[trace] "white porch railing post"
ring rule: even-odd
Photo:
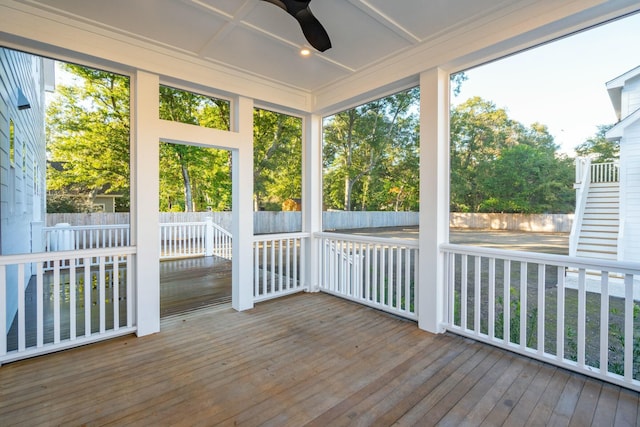
[[[205,217],[205,256],[212,256],[214,253],[214,234],[213,217]]]

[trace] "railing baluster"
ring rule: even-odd
[[[520,290],[519,294],[520,300],[520,335],[519,343],[522,348],[527,347],[527,316],[528,312],[527,291],[527,280],[528,264],[525,262],[520,262]]]
[[[84,261],[84,295],[85,337],[90,337],[91,333],[92,321],[91,322],[92,297],[91,292],[92,288],[91,265],[91,258],[85,256]]]
[[[126,313],[127,317],[127,327],[130,328],[133,326],[133,319],[134,315],[133,310],[133,279],[131,274],[133,263],[131,255],[126,255],[126,305],[127,309]]]
[[[24,263],[20,263],[17,267],[18,281],[17,285],[18,299],[18,351],[24,351],[26,347],[26,329],[25,296],[26,287],[25,284],[25,267]],[[0,333],[5,333],[5,331],[0,331]]]
[[[70,262],[69,271],[69,310],[70,332],[70,340],[75,340],[77,332],[76,331],[76,266],[77,264],[74,259],[74,262]]]
[[[283,278],[284,276],[282,268],[283,264],[283,244],[284,240],[280,239],[278,242],[278,291],[282,291],[283,289]]]
[[[396,294],[395,303],[394,307],[399,310],[401,310],[402,281],[402,254],[401,250],[398,246],[396,249],[395,247],[396,255],[396,264],[395,268],[396,270]]]
[[[410,272],[412,256],[411,255],[413,251],[409,248],[404,248],[405,270],[404,278],[405,284],[405,299],[404,310],[410,313],[411,309],[411,277]]]
[[[585,333],[586,311],[586,270],[582,268],[579,269],[578,288],[578,306],[577,329],[577,365],[582,368],[585,366]]]
[[[538,298],[537,305],[538,313],[536,321],[537,321],[537,348],[538,354],[542,355],[545,350],[545,318],[546,320],[545,311],[545,292],[546,272],[544,264],[540,263],[538,266]]]
[[[481,328],[481,268],[481,257],[475,255],[474,260],[474,330],[476,334],[480,334]]]
[[[113,256],[113,271],[112,294],[113,316],[113,329],[118,331],[120,327],[119,310],[119,256]]]
[[[495,298],[496,274],[495,269],[496,265],[495,258],[492,257],[488,259],[488,334],[491,339],[495,339]]]
[[[510,329],[511,317],[511,299],[510,295],[511,277],[511,264],[510,260],[504,260],[504,272],[503,276],[504,278],[503,289],[503,336],[505,345],[511,343],[511,333]]]
[[[633,366],[634,344],[634,294],[633,296],[634,287],[633,274],[625,274],[624,280],[625,292],[625,300],[624,305],[625,309],[624,324],[624,378],[626,382],[631,382],[633,378]]]
[[[36,273],[36,346],[39,348],[44,345],[44,294],[44,262],[37,262]]]
[[[106,330],[106,299],[105,266],[105,260],[103,256],[99,256],[99,276],[97,280],[99,291],[99,305],[100,327],[100,333],[104,333]]]
[[[467,287],[468,261],[467,255],[461,255],[461,302],[460,306],[461,310],[461,328],[465,331],[467,328],[467,319],[468,289]]]
[[[556,348],[556,352],[557,360],[562,361],[564,360],[565,346],[564,339],[565,341],[565,268],[558,268],[557,277],[557,305],[556,310],[557,312],[556,317],[557,321],[556,330],[557,335]]]
[[[600,359],[599,357],[600,370],[602,374],[606,374],[608,370],[608,362],[609,344],[608,340],[609,330],[609,273],[606,271],[602,271],[601,274],[600,290],[601,294],[600,303]]]
[[[53,281],[53,298],[54,320],[54,344],[58,344],[60,341],[60,275],[60,260],[54,260]]]

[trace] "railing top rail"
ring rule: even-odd
[[[502,258],[516,261],[538,263],[543,263],[549,265],[563,266],[606,271],[630,274],[640,274],[640,263],[634,262],[626,262],[588,258],[575,257],[564,255],[558,255],[530,252],[509,250],[454,244],[443,244],[439,246],[442,251],[459,253],[463,254],[493,258]]]
[[[131,224],[99,224],[95,225],[85,225],[77,226],[79,225],[71,226],[73,225],[65,226],[53,226],[43,227],[43,231],[62,230],[69,230],[69,229],[73,230],[106,229],[112,229],[129,228]]]
[[[307,238],[311,236],[311,233],[305,232],[298,232],[294,233],[289,233],[269,234],[253,235],[253,242],[257,242],[273,240],[283,240],[297,238]]]
[[[136,246],[128,246],[126,247],[117,247],[94,249],[48,252],[7,255],[0,256],[0,265],[8,265],[22,263],[42,262],[60,260],[66,260],[72,258],[99,257],[106,256],[131,255],[137,252]]]
[[[159,223],[160,227],[183,226],[192,226],[196,225],[197,226],[201,226],[206,225],[206,222],[197,222],[193,221],[195,222],[177,222]]]
[[[232,233],[231,233],[219,225],[213,222],[212,223],[213,228],[217,230],[230,237],[232,237]]]
[[[410,239],[390,238],[347,234],[328,232],[320,232],[318,233],[314,233],[314,237],[335,239],[363,243],[374,243],[388,245],[401,246],[418,249],[419,247],[418,239]]]

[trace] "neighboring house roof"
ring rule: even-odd
[[[606,134],[606,138],[609,140],[617,140],[623,137],[625,130],[630,126],[640,121],[640,108],[639,108],[630,114],[610,129]]]
[[[111,184],[106,184],[99,188],[96,192],[96,196],[117,197],[122,197],[122,193],[110,193]],[[60,172],[64,171],[64,165],[68,162],[58,161],[51,161],[47,160],[47,165],[53,169]],[[85,188],[84,190],[88,192],[89,190]]]
[[[628,71],[606,83],[606,86],[618,120],[622,120],[621,119],[622,90],[626,82],[640,75],[640,66]]]

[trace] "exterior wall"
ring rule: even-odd
[[[39,252],[43,250],[41,236],[32,237],[32,230],[37,233],[40,229],[45,215],[44,193],[45,131],[44,125],[45,117],[44,80],[43,59],[12,50],[0,49],[0,255]],[[7,326],[9,327],[17,309],[17,290],[15,286],[7,286],[8,309],[7,314]],[[18,86],[22,91],[32,107],[20,111],[17,107]],[[14,124],[14,158],[12,163],[10,156],[10,122]],[[7,269],[7,284],[16,284],[16,271]],[[31,276],[31,271],[26,271],[25,281]]]
[[[621,119],[623,119],[632,113],[640,108],[640,75],[625,82],[621,95]]]
[[[618,260],[623,261],[629,261],[640,262],[640,138],[640,121],[624,129],[625,133],[620,142],[620,235],[618,246]]]

